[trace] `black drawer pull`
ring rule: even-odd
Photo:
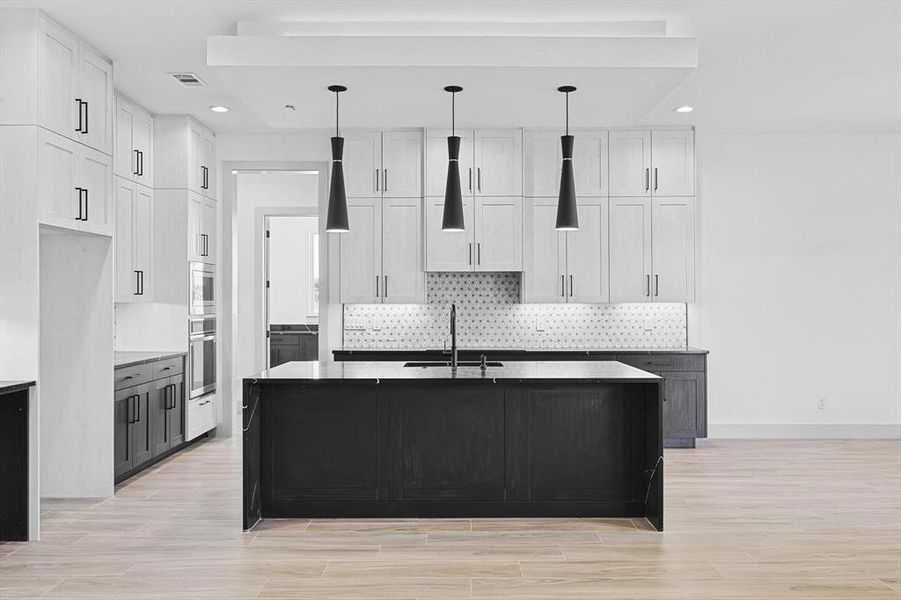
[[[656,361],[652,360],[647,364],[651,365],[662,366],[672,366],[674,365],[674,361],[670,360],[671,361]]]

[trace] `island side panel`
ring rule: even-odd
[[[644,390],[646,413],[646,459],[644,471],[644,478],[647,482],[644,513],[648,521],[659,531],[663,531],[664,521],[664,479],[663,418],[664,384],[662,380],[654,384],[648,384],[641,386]]]
[[[260,383],[245,380],[243,386],[243,513],[243,530],[250,530],[261,518],[261,494],[260,465],[261,455],[260,451],[261,435],[261,412],[262,404],[261,399],[262,387]]]

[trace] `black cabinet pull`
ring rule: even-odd
[[[74,100],[78,107],[78,127],[74,130],[77,132],[82,132],[83,122],[82,101],[79,97]]]
[[[648,273],[646,276],[646,296],[650,298],[650,276]]]
[[[134,423],[137,423],[141,421],[140,406],[140,396],[138,395],[139,396],[134,396],[135,402],[135,409],[136,407],[135,414],[135,418]]]
[[[83,102],[84,112],[84,123],[82,133],[87,134],[89,130],[89,103],[86,101]]]
[[[83,211],[82,194],[83,188],[79,187],[75,187],[78,197],[78,217],[74,220],[83,221]]]
[[[645,168],[645,191],[649,191],[650,185],[650,172],[649,168]]]
[[[138,175],[140,174],[140,170],[139,166],[140,162],[140,151],[138,150],[134,150],[135,160],[135,166],[133,171],[133,175]]]
[[[134,271],[135,277],[135,288],[134,295],[140,295],[140,271],[136,270]]]
[[[572,297],[573,295],[573,275],[569,275],[569,296]]]
[[[655,290],[654,295],[655,297],[659,296],[659,274],[655,274],[654,279],[655,277]]]
[[[130,396],[126,398],[127,405],[126,406],[126,420],[128,424],[132,424],[134,422],[133,419],[134,407],[133,403],[134,399],[134,396]]]
[[[561,275],[561,297],[565,297],[565,275]]]
[[[83,221],[87,222],[89,219],[89,192],[87,188],[82,188],[84,196],[84,214]]]
[[[143,151],[139,151],[139,171],[138,175],[140,176],[144,176],[143,161]]]
[[[658,189],[658,168],[654,167],[654,191],[656,192]]]
[[[384,277],[384,286],[383,288],[384,292],[383,297],[387,299],[388,293],[388,277],[386,274]]]

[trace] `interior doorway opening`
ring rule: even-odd
[[[319,343],[320,257],[319,249],[320,239],[318,216],[291,216],[265,216],[264,269],[266,279],[264,295],[266,352],[267,368],[271,368],[287,362],[296,361],[317,360]]]

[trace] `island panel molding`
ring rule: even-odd
[[[687,345],[687,319],[685,303],[563,304],[520,304],[520,273],[428,273],[427,278],[427,303],[394,305],[378,304],[345,304],[344,309],[344,349],[417,349],[442,348],[449,342],[448,313],[451,303],[456,303],[458,311],[458,332],[460,348],[571,349],[684,349]]]

